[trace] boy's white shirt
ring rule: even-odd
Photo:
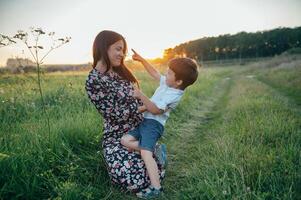
[[[160,75],[160,85],[156,90],[152,97],[150,99],[158,108],[165,111],[163,114],[155,115],[149,112],[144,112],[144,118],[156,120],[164,126],[169,116],[171,110],[175,108],[180,100],[184,93],[184,91],[170,87],[166,85],[166,77],[162,75]]]

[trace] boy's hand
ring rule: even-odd
[[[132,59],[136,61],[143,62],[144,60],[144,58],[138,54],[135,50],[131,49],[134,54],[132,55]]]
[[[160,76],[161,76],[158,70],[155,69],[154,66],[151,65],[148,61],[138,54],[135,50],[131,49],[132,50],[134,54],[133,54],[132,58],[134,61],[138,61],[143,65],[146,70],[155,80],[160,81]]]

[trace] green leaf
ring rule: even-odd
[[[7,155],[9,154],[0,153],[0,160],[2,160],[11,156]]]

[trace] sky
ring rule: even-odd
[[[133,48],[146,58],[162,57],[164,50],[184,42],[210,36],[217,36],[223,34],[234,34],[242,31],[253,32],[273,29],[280,27],[296,27],[301,26],[301,0],[295,0],[181,0],[77,0],[0,0],[0,33],[5,35],[12,36],[19,30],[29,31],[29,27],[39,27],[48,32],[54,31],[58,37],[72,36],[71,42],[57,49],[47,56],[44,63],[51,64],[80,64],[92,61],[92,45],[95,37],[101,30],[112,30],[124,35],[129,49]],[[29,53],[25,46],[20,43],[0,48],[0,66],[5,66],[7,58],[19,57],[24,58],[31,58]],[[43,43],[45,48],[50,45]]]

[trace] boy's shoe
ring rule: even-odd
[[[154,153],[158,160],[158,162],[161,166],[165,167],[167,164],[167,154],[166,145],[164,144],[160,144],[162,145],[156,145]]]
[[[163,192],[163,190],[161,186],[159,189],[152,187],[154,186],[149,186],[148,188],[144,189],[140,192],[136,193],[136,196],[139,198],[146,199],[150,199],[159,197],[161,192]]]

